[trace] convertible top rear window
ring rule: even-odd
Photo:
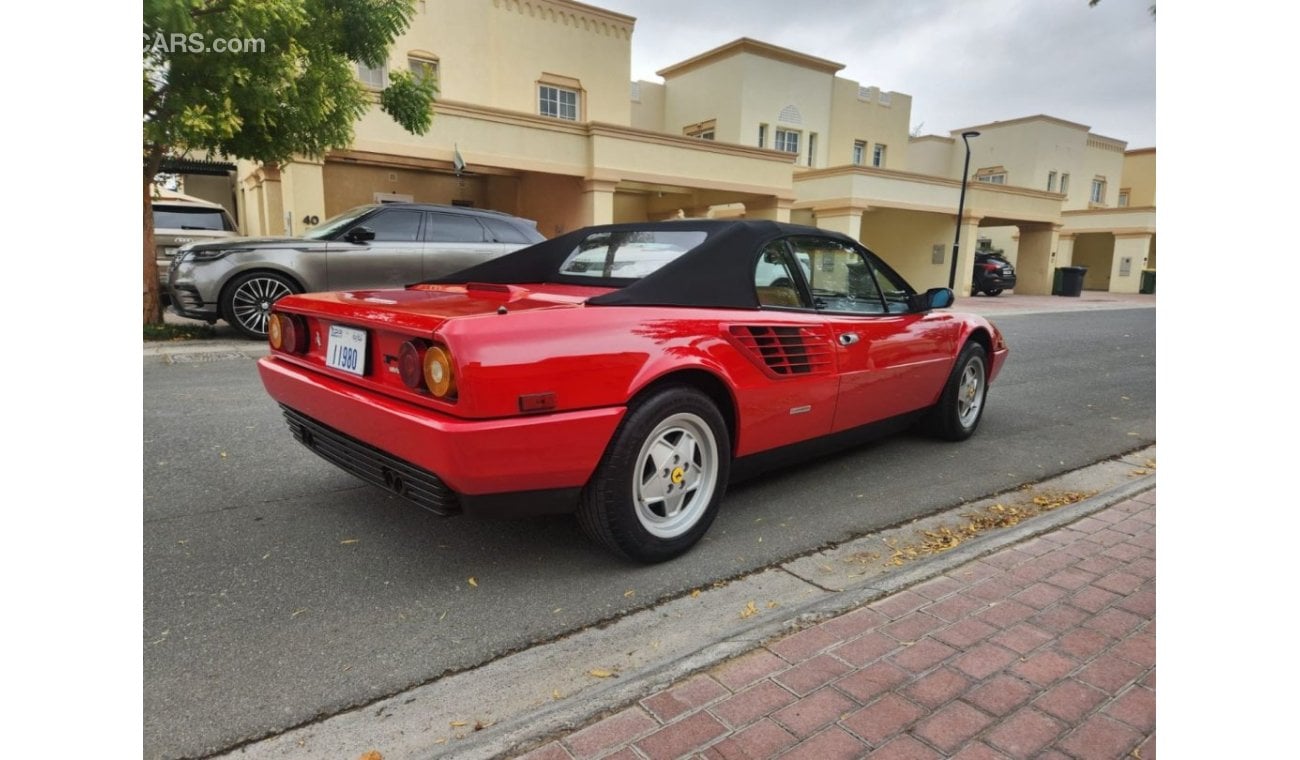
[[[708,236],[701,230],[595,231],[580,240],[559,268],[560,275],[600,279],[638,279],[650,274],[701,244]]]

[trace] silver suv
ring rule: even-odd
[[[236,238],[218,243],[195,243],[184,246],[173,259],[168,277],[172,306],[179,315],[212,323],[220,317],[250,339],[265,339],[270,306],[281,297],[294,293],[394,287],[446,275],[543,240],[534,222],[498,212],[461,207],[408,203],[391,203],[357,207],[324,222],[298,238]]]
[[[158,190],[152,202],[156,263],[159,279],[160,295],[166,298],[168,272],[173,259],[180,246],[193,242],[227,240],[238,236],[239,232],[229,214],[222,206],[194,197],[166,190]]]

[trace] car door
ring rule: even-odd
[[[867,251],[837,240],[812,236],[798,236],[788,240],[796,255],[809,261],[808,286],[817,315],[828,324],[835,344],[839,386],[832,432],[844,431],[931,405],[944,383],[954,355],[957,324],[946,312],[909,312],[906,298],[914,291],[895,273]]]
[[[363,218],[348,231],[364,228],[375,235],[371,240],[348,241],[346,232],[339,238],[330,242],[327,257],[327,278],[329,290],[342,290],[399,287],[422,280],[424,244],[421,238],[422,212],[414,209],[386,208]]]
[[[474,216],[437,212],[425,212],[425,249],[423,266],[424,280],[445,276],[493,258],[513,249],[491,240],[486,230]]]
[[[812,308],[811,297],[796,270],[800,268],[782,239],[768,243],[759,253],[754,272],[754,286],[760,309],[756,315],[727,325],[731,336],[764,370],[764,377],[737,393],[740,418],[749,421],[744,430],[744,449],[749,452],[767,450],[824,436],[830,432],[835,413],[838,383],[830,329],[825,319]]]

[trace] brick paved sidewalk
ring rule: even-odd
[[[805,758],[812,760],[843,758],[1068,758],[1110,760],[1155,758],[1155,490],[1049,533],[1010,547],[857,610],[780,639],[660,691],[608,717],[529,752],[526,760],[611,759],[699,757],[712,759]]]

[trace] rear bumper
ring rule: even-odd
[[[1014,289],[1016,282],[1015,275],[1008,277],[989,276],[976,279],[976,286],[980,289],[1000,289],[1005,290]]]
[[[263,383],[271,397],[289,410],[434,477],[456,495],[461,506],[468,511],[479,505],[489,512],[518,511],[549,512],[562,510],[539,504],[538,509],[508,510],[495,498],[480,498],[522,492],[571,491],[573,496],[588,481],[626,410],[623,406],[554,414],[490,420],[463,420],[357,388],[351,384],[311,372],[271,356],[259,359],[258,366]],[[325,457],[358,475],[357,470],[330,457]]]

